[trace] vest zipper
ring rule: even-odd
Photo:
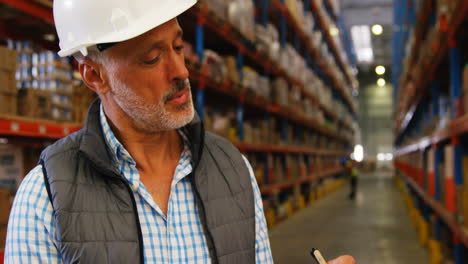
[[[213,251],[213,263],[219,263],[213,236],[208,228],[208,226],[206,218],[207,218],[206,213],[205,207],[198,189],[198,187],[195,181],[195,172],[192,172],[192,176],[191,179],[195,192],[196,195],[200,205],[200,209],[202,212],[198,215],[203,218],[201,222],[206,232],[207,241],[208,239],[211,243]]]
[[[203,218],[201,221],[205,231],[206,231],[206,237],[209,242],[207,243],[211,243],[213,251],[213,263],[219,263],[213,236],[208,228],[208,223],[207,225],[206,219],[207,219],[205,206],[202,199],[197,186],[195,178],[195,172],[198,168],[199,162],[202,156],[204,146],[205,142],[204,135],[205,131],[203,122],[200,122],[202,134],[200,137],[198,156],[198,160],[195,161],[193,165],[192,177],[190,177],[191,182],[197,198],[198,199],[198,203],[200,206],[199,208],[201,211],[198,217]],[[193,152],[196,149],[192,149]]]
[[[138,233],[140,257],[141,261],[139,262],[142,264],[144,264],[144,255],[143,240],[141,226],[139,219],[138,213],[138,209],[137,207],[135,198],[133,192],[131,188],[125,180],[121,179],[128,191],[131,197],[132,204],[134,209],[137,227]]]

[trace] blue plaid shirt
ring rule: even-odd
[[[111,130],[101,106],[100,118],[107,145],[115,159],[115,164],[128,181],[133,191],[136,202],[143,237],[144,255],[145,263],[212,263],[195,201],[194,192],[187,176],[191,173],[191,154],[185,134],[180,133],[184,141],[184,149],[176,168],[171,187],[171,193],[169,198],[167,216],[163,214],[161,210],[140,180],[140,176],[136,167],[136,163]],[[16,195],[9,221],[5,254],[5,263],[13,264],[20,263],[62,263],[60,253],[57,248],[56,229],[53,216],[53,209],[46,190],[43,178],[42,167],[39,165],[28,174],[23,181]],[[249,169],[255,198],[256,228],[256,263],[273,263],[266,224],[262,204],[262,198],[251,167],[248,161],[244,158]]]

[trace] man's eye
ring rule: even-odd
[[[160,56],[157,56],[157,57],[151,60],[145,61],[143,62],[146,64],[150,65],[154,64],[158,62],[160,58]]]
[[[177,46],[176,45],[175,50],[179,52],[183,50],[184,48],[184,47],[182,44],[181,46]]]

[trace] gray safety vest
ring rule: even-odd
[[[135,201],[133,193],[124,177],[113,165],[112,157],[106,145],[100,123],[99,107],[100,101],[96,100],[91,106],[83,129],[58,141],[43,151],[40,160],[43,167],[46,186],[54,211],[54,222],[57,231],[58,247],[64,263],[144,263],[143,240]],[[222,138],[205,131],[197,115],[190,124],[182,128],[191,143],[193,173],[189,175],[194,191],[210,254],[214,263],[231,264],[255,263],[255,214],[253,193],[248,169],[239,151],[230,143]]]

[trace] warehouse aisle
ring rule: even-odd
[[[353,201],[347,200],[348,186],[345,187],[303,210],[270,231],[270,238],[274,259],[277,264],[315,263],[308,253],[311,247],[318,247],[325,257],[330,259],[338,255],[347,254],[353,255],[356,259],[358,264],[401,264],[428,263],[428,258],[426,250],[420,246],[417,235],[400,194],[397,190],[390,173],[386,172],[378,172],[361,176],[357,199]]]

